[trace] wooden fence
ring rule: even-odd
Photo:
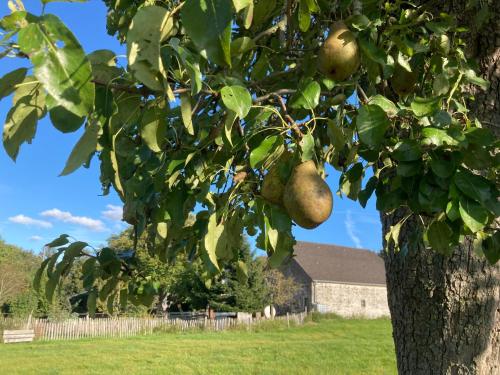
[[[72,340],[85,338],[108,337],[125,337],[165,331],[185,331],[194,330],[221,331],[238,327],[250,327],[260,324],[268,320],[252,318],[241,320],[228,317],[212,320],[206,318],[186,319],[175,319],[159,317],[136,318],[118,317],[114,318],[90,319],[91,318],[80,319],[70,319],[62,321],[51,321],[44,319],[33,319],[30,325],[35,332],[35,339],[40,341],[63,340]],[[277,317],[272,320],[286,322],[289,326],[291,323],[298,325],[303,323],[307,313],[300,313]]]

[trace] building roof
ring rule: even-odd
[[[295,255],[294,259],[312,280],[332,281],[337,282],[359,284],[375,284],[386,285],[384,263],[381,257],[375,252],[363,249],[356,249],[347,247],[332,245],[307,242],[297,242],[294,248]]]

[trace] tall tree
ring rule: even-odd
[[[411,241],[419,227],[418,218],[411,218],[401,227],[400,246],[409,250],[402,252],[395,251],[391,246],[385,256],[388,291],[399,370],[400,374],[500,374],[500,268],[491,266],[478,252],[473,239],[465,237],[449,258],[426,248],[423,243]],[[429,9],[435,17],[442,12],[453,14],[460,24],[469,28],[466,35],[467,55],[477,59],[482,77],[490,82],[488,90],[482,91],[470,86],[465,90],[472,94],[470,103],[471,114],[494,132],[497,138],[500,132],[500,31],[498,20],[500,16],[500,5],[499,1],[485,2],[465,1],[443,1],[430,5]],[[384,236],[407,214],[404,209],[391,214],[381,213]]]
[[[101,181],[105,194],[113,187],[124,202],[124,220],[134,226],[136,239],[146,232],[158,256],[166,261],[180,254],[203,261],[202,281],[207,284],[238,258],[238,239],[245,230],[269,256],[269,263],[275,267],[293,254],[292,224],[313,229],[331,214],[333,194],[323,180],[325,162],[341,172],[340,193],[364,205],[374,193],[383,218],[389,291],[400,373],[467,373],[495,371],[495,362],[487,359],[492,350],[495,308],[498,304],[498,269],[473,256],[472,249],[494,265],[500,259],[498,137],[488,129],[498,122],[498,58],[497,1],[420,2],[363,0],[330,1],[320,0],[205,0],[135,1],[108,0],[108,31],[127,44],[128,67],[118,67],[114,53],[103,49],[86,56],[75,37],[58,18],[47,13],[39,17],[26,12],[21,0],[7,2],[13,13],[0,21],[6,37],[0,41],[1,55],[29,59],[34,71],[22,67],[4,76],[0,83],[0,98],[14,93],[2,140],[7,153],[15,160],[22,144],[34,138],[37,121],[48,113],[55,127],[67,133],[85,126],[85,132],[68,159],[62,174],[69,174],[96,155],[101,162]],[[90,296],[113,302],[116,297],[148,299],[155,285],[135,285],[129,277],[133,263],[108,248],[91,255],[83,242],[70,243],[65,235],[48,245],[57,249],[38,274],[46,273],[48,297],[77,257],[88,257],[83,269]]]

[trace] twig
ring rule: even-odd
[[[280,21],[275,25],[266,30],[265,30],[257,35],[253,40],[255,43],[262,38],[273,34],[280,29],[284,29],[282,28],[286,27],[286,19],[283,19]]]
[[[120,84],[104,82],[99,80],[94,79],[90,82],[100,86],[104,86],[113,90],[122,91],[134,94],[139,94],[143,96],[147,96],[159,93],[158,92],[150,89],[145,86],[137,87],[132,85]],[[176,95],[186,93],[191,91],[191,88],[180,88],[172,91]],[[219,96],[217,92],[206,90],[202,90],[199,92],[215,96]]]
[[[284,117],[288,122],[294,132],[299,139],[302,139],[303,137],[304,136],[299,127],[293,119],[288,113],[285,101],[284,100],[280,95],[273,93],[275,95],[273,95],[278,101],[284,114]]]
[[[299,90],[293,89],[281,89],[259,97],[257,97],[252,101],[255,103],[260,103],[267,100],[276,95],[289,95],[294,94]],[[339,94],[339,92],[337,91],[322,91],[320,96],[325,96],[330,97]]]
[[[368,103],[369,99],[364,91],[360,85],[358,84],[356,87],[359,95],[358,96],[358,97],[362,103],[363,104],[364,104]]]

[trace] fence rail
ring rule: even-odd
[[[221,331],[238,327],[249,327],[263,323],[264,319],[251,318],[242,320],[228,317],[212,320],[203,317],[192,319],[166,318],[156,317],[140,318],[119,317],[115,318],[91,319],[70,319],[63,321],[51,321],[44,319],[34,319],[30,322],[24,321],[24,325],[16,324],[23,328],[32,328],[35,332],[35,340],[41,341],[64,340],[72,340],[86,338],[107,337],[125,337],[172,330],[179,331],[186,331],[200,329],[211,331]],[[303,323],[307,313],[300,313],[277,317],[272,320],[285,322],[299,325]],[[10,327],[4,318],[3,330]],[[2,330],[2,322],[0,322],[0,330]]]

